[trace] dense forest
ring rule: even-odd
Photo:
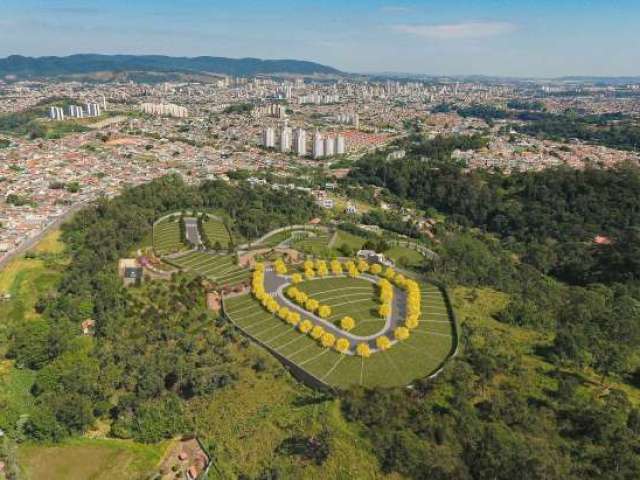
[[[437,382],[426,382],[415,391],[350,391],[342,409],[347,417],[363,425],[375,443],[384,470],[400,472],[412,478],[636,478],[640,473],[640,411],[632,406],[624,391],[607,387],[612,379],[640,387],[640,251],[640,171],[637,166],[623,165],[607,170],[592,168],[581,171],[564,168],[505,175],[498,171],[465,171],[439,150],[435,156],[424,158],[430,142],[424,140],[420,146],[407,147],[412,153],[402,160],[387,160],[382,154],[372,154],[358,161],[347,182],[384,187],[383,194],[399,202],[410,201],[423,210],[436,209],[446,215],[446,231],[432,247],[439,255],[438,261],[425,263],[424,272],[453,286],[471,288],[471,299],[486,289],[508,293],[509,302],[493,316],[500,323],[534,330],[550,340],[535,353],[554,368],[541,377],[553,380],[554,387],[541,389],[531,386],[542,381],[526,367],[516,347],[504,343],[498,334],[485,328],[465,325],[463,353]],[[598,374],[599,393],[586,393],[580,372],[589,370]]]
[[[457,112],[460,116],[480,118],[486,121],[489,125],[493,125],[496,120],[511,122],[510,127],[521,133],[544,139],[559,141],[567,141],[575,139],[590,143],[619,149],[636,151],[640,144],[640,126],[637,121],[620,113],[587,114],[569,110],[559,113],[546,112],[542,103],[538,102],[508,101],[507,109],[492,105],[476,104],[465,106],[458,106],[447,104],[441,104],[433,108],[432,113],[440,113]]]

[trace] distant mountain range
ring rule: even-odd
[[[239,76],[249,76],[259,74],[333,75],[342,74],[338,69],[308,61],[292,60],[265,60],[254,58],[244,58],[238,59],[206,56],[196,57],[175,57],[156,55],[119,55],[77,54],[63,57],[50,56],[46,57],[29,57],[14,55],[0,59],[0,76],[13,75],[22,78],[31,78],[56,76],[90,74],[100,72],[120,72],[143,71],[221,74]]]

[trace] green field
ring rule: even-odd
[[[310,232],[303,230],[288,230],[279,232],[272,235],[267,238],[259,244],[268,247],[274,247],[285,241],[291,239],[293,236],[293,239],[304,236],[308,236]]]
[[[295,287],[303,291],[313,298],[319,301],[321,305],[329,305],[332,309],[332,314],[327,320],[339,324],[340,319],[345,316],[351,316],[356,322],[356,327],[350,332],[355,335],[366,336],[379,332],[383,328],[385,321],[376,313],[380,303],[377,298],[377,289],[376,285],[366,280],[358,279],[330,277],[303,282]]]
[[[219,242],[222,248],[227,248],[231,242],[231,238],[227,227],[220,221],[208,217],[203,223],[204,234],[209,241],[212,247]]]
[[[203,252],[190,252],[177,258],[172,259],[172,263],[186,270],[194,272],[204,276],[220,284],[234,284],[249,279],[251,274],[249,270],[239,267],[236,263],[235,256],[230,255],[224,256],[211,254]]]
[[[328,244],[330,239],[328,234],[321,232],[314,232],[313,236],[308,237],[303,239],[297,240],[292,243],[292,247],[300,251],[316,255],[323,255],[329,251]]]
[[[107,439],[94,439],[76,438],[56,445],[24,444],[18,448],[18,461],[26,480],[54,479],[76,480],[146,479],[156,472],[157,467],[163,456],[170,441],[155,445],[145,445],[128,441]]]
[[[179,217],[171,217],[162,221],[155,225],[153,233],[153,245],[156,252],[159,256],[179,251],[186,247],[184,243],[182,242],[180,232]]]
[[[419,326],[408,340],[393,345],[388,351],[375,353],[368,359],[338,353],[333,350],[324,349],[315,341],[268,313],[253,297],[246,295],[225,300],[225,311],[228,317],[244,331],[329,385],[340,388],[344,388],[354,385],[362,385],[370,387],[389,387],[406,385],[435,371],[450,353],[454,344],[453,326],[449,318],[442,293],[434,285],[422,284],[423,316]]]
[[[360,250],[366,241],[367,240],[361,237],[342,230],[338,230],[337,233],[336,239],[333,244],[333,248],[339,248],[346,244],[349,248],[355,251]]]
[[[413,267],[421,265],[424,262],[425,258],[422,254],[415,250],[404,246],[394,246],[384,252],[386,256],[392,260],[398,265],[404,267]]]

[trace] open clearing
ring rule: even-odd
[[[250,278],[250,271],[237,266],[235,256],[231,255],[214,255],[203,252],[190,252],[179,257],[172,259],[171,262],[185,270],[194,272],[204,276],[219,284],[235,284]]]
[[[387,351],[375,353],[367,359],[339,353],[333,350],[322,348],[317,342],[270,314],[250,294],[225,300],[225,312],[232,321],[245,332],[285,357],[309,373],[333,387],[344,388],[354,385],[362,385],[370,387],[383,387],[402,386],[433,373],[451,353],[455,342],[452,321],[449,316],[442,292],[434,285],[422,283],[422,308],[423,312],[419,326],[412,333],[409,339],[399,342]],[[339,279],[332,278],[326,280],[334,282]]]
[[[30,480],[49,479],[81,480],[136,479],[144,479],[153,474],[165,451],[169,442],[164,442],[157,445],[146,445],[122,440],[100,439],[87,439],[80,438],[53,445],[29,444],[20,445],[18,452],[18,460],[25,478]]]

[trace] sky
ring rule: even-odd
[[[162,54],[180,56],[204,55],[234,57],[287,58],[316,61],[349,72],[392,72],[449,75],[475,74],[526,77],[551,77],[569,75],[623,76],[640,75],[640,0],[388,0],[250,0],[246,1],[190,0],[0,0],[0,57],[16,54],[35,56],[92,53]]]

